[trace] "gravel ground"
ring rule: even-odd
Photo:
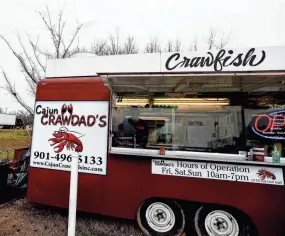
[[[68,211],[55,208],[50,208],[29,203],[27,203],[25,199],[21,199],[0,206],[0,236],[12,236],[16,235],[27,236],[67,236],[68,218]],[[77,235],[84,236],[119,236],[143,236],[143,235],[136,226],[134,222],[127,222],[119,220],[109,219],[104,219],[100,216],[88,215],[80,213],[77,216]]]

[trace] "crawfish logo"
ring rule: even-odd
[[[272,173],[272,172],[265,169],[261,169],[257,172],[257,176],[261,178],[262,180],[266,179],[270,179],[275,180],[276,178],[275,174]]]
[[[56,153],[60,153],[64,148],[66,145],[67,150],[74,150],[77,152],[82,152],[83,150],[83,145],[79,138],[80,138],[84,135],[82,135],[79,137],[77,137],[73,134],[71,133],[80,133],[73,131],[69,131],[66,127],[62,127],[58,130],[60,131],[54,131],[53,134],[54,138],[51,138],[47,141],[51,141],[53,142],[49,145],[54,146],[55,144],[59,144],[54,147],[54,150]]]

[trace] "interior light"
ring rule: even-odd
[[[192,102],[182,103],[177,103],[173,102],[165,103],[161,103],[157,102],[157,104],[155,101],[154,105],[188,105],[201,106],[199,105],[205,106],[203,105],[208,106],[214,106],[229,105],[229,103],[225,102],[221,103],[209,102],[198,102],[192,103],[194,102],[190,103]]]
[[[131,99],[122,99],[122,101],[120,102],[116,102],[116,106],[128,106],[143,105],[149,104],[149,103],[148,99],[133,99],[129,98]]]
[[[207,105],[210,106],[229,105],[229,99],[225,98],[155,98],[153,101],[153,105],[166,105],[164,106],[171,105],[184,105],[203,106]],[[148,99],[138,98],[133,98],[135,99],[130,98],[126,98],[121,101],[122,102],[118,102],[117,101],[116,106],[133,106],[138,105],[143,106],[150,103]]]
[[[154,99],[154,105],[229,105],[229,100],[227,99],[221,98],[212,99],[214,98],[209,98],[205,99],[201,98],[191,98],[187,99],[183,98],[173,99],[161,98],[163,99],[158,98],[160,99]]]

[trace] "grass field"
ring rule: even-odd
[[[10,130],[0,129],[0,150],[7,150],[8,152],[8,157],[9,159],[13,158],[14,154],[14,150],[16,149],[28,147],[31,145],[31,139],[28,133],[27,133],[28,131],[31,135],[31,130]],[[7,152],[2,152],[4,151],[0,152],[0,159],[4,159],[7,158]]]

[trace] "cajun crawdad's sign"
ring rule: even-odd
[[[259,166],[255,166],[236,164],[224,164],[218,163],[200,162],[196,162],[177,160],[165,160],[154,159],[152,162],[152,174],[165,175],[175,176],[196,178],[221,180],[230,181],[243,182],[263,184],[280,185],[284,185],[283,173],[282,168]]]
[[[108,113],[109,105],[108,101],[37,101],[35,107],[35,113],[33,131],[33,135],[30,166],[34,167],[58,170],[67,171],[71,171],[71,161],[73,156],[79,153],[79,161],[78,172],[105,175],[106,173],[107,150],[108,132]]]
[[[254,133],[259,136],[263,138],[277,140],[285,140],[285,110],[281,110],[277,111],[273,111],[265,114],[261,114],[255,115],[252,122],[252,126],[251,128]]]

